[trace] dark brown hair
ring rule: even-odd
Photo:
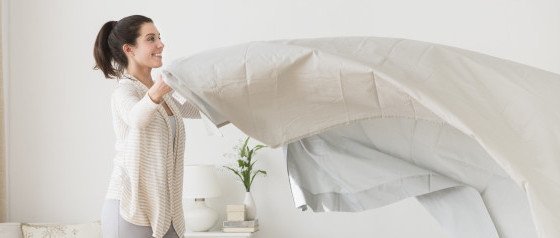
[[[147,23],[154,23],[151,19],[147,17],[139,15],[133,15],[124,18],[118,21],[109,21],[102,26],[97,36],[94,46],[93,53],[96,64],[93,69],[100,69],[106,78],[120,78],[124,72],[124,70],[128,65],[128,60],[122,48],[124,44],[128,44],[132,46],[136,46],[136,38],[140,35],[139,31],[142,24]]]

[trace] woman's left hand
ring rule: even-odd
[[[156,103],[161,103],[163,96],[173,90],[163,81],[161,73],[157,77],[157,79],[152,87],[148,90],[148,94],[151,99]]]

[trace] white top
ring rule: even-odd
[[[172,223],[179,236],[183,235],[185,231],[182,203],[183,163],[185,139],[183,120],[177,120],[170,118],[162,105],[154,103],[147,94],[148,88],[129,74],[126,79],[119,79],[119,83],[112,95],[111,101],[114,127],[116,138],[114,163],[113,170],[106,198],[120,200],[120,215],[127,221],[136,225],[152,227],[154,237],[163,237]],[[182,105],[166,94],[163,99],[174,115],[184,118],[200,118],[199,111],[188,102]]]

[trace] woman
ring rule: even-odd
[[[110,21],[104,24],[98,34],[94,47],[95,68],[101,70],[106,78],[117,78],[118,85],[113,94],[111,102],[114,128],[116,135],[116,155],[114,159],[114,166],[102,214],[103,237],[107,238],[116,237],[182,237],[185,231],[182,201],[183,162],[185,138],[184,127],[182,118],[200,118],[199,110],[187,103],[181,104],[168,94],[172,89],[165,84],[160,75],[153,81],[151,75],[151,70],[162,66],[162,52],[164,47],[157,29],[150,18],[138,15],[133,15],[117,21]]]

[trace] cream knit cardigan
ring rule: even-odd
[[[154,237],[163,237],[173,221],[173,225],[180,238],[185,232],[185,225],[182,205],[183,163],[185,140],[184,124],[180,117],[187,118],[200,118],[199,112],[195,107],[188,103],[182,105],[167,93],[163,99],[177,119],[176,124],[176,136],[172,139],[172,131],[169,118],[163,106],[152,101],[147,94],[148,88],[132,76],[125,73],[125,78],[119,80],[118,86],[113,93],[111,102],[114,128],[116,135],[116,155],[114,159],[114,166],[106,198],[120,200],[120,214],[126,221],[138,225],[152,227]]]

